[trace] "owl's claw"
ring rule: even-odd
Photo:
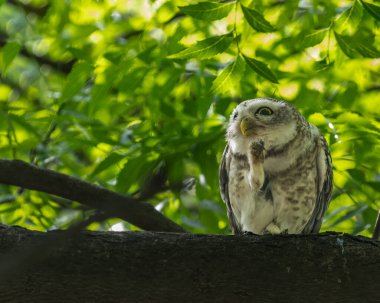
[[[253,191],[258,192],[262,186],[264,181],[264,170],[263,166],[264,160],[265,155],[264,154],[265,149],[263,140],[259,140],[253,142],[250,147],[250,152],[248,155],[249,165],[250,163],[249,184]]]
[[[282,232],[279,226],[272,222],[264,229],[263,234],[264,235],[276,235],[284,233]],[[287,233],[287,230],[286,231]]]

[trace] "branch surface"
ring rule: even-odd
[[[43,233],[33,232],[19,228],[0,227],[0,262],[8,255],[13,258],[21,252],[29,256],[29,266],[19,276],[12,279],[4,273],[0,286],[0,302],[205,302],[375,302],[380,302],[379,282],[380,278],[380,242],[363,237],[336,233],[330,233],[306,235],[248,236],[199,235],[185,234],[141,232],[81,232],[58,246],[50,244],[50,251],[45,258],[36,260],[29,252],[28,245],[43,241],[51,243],[51,237],[66,235],[62,231]],[[19,271],[17,262],[12,272]]]
[[[96,209],[104,211],[111,216],[120,218],[142,229],[150,231],[181,232],[180,233],[186,232],[183,228],[167,218],[159,212],[150,204],[138,201],[130,197],[109,190],[74,177],[70,176],[47,169],[41,168],[19,160],[8,160],[0,159],[0,183],[18,186],[24,188],[43,192],[81,203]]]

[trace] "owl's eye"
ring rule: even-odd
[[[268,107],[263,107],[259,108],[256,112],[256,114],[262,115],[265,116],[269,116],[273,114],[273,111]]]
[[[238,116],[238,112],[235,112],[233,116],[234,121]]]

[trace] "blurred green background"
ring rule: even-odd
[[[116,191],[133,195],[147,183],[146,178],[154,173],[163,187],[176,187],[171,190],[164,190],[148,200],[161,212],[190,231],[201,233],[230,233],[224,205],[219,195],[218,180],[218,167],[225,143],[224,134],[228,118],[234,107],[242,100],[265,96],[283,99],[295,105],[310,122],[318,126],[329,143],[334,165],[334,193],[322,229],[370,236],[380,205],[380,50],[380,3],[365,1],[295,1],[230,1],[197,3],[193,1],[87,0],[0,0],[0,158],[20,159],[87,180]],[[92,212],[77,203],[41,193],[0,185],[0,222],[38,230],[64,229],[88,216]],[[136,228],[116,218],[89,225],[92,230],[127,230]],[[187,184],[182,190],[178,189],[178,183]]]

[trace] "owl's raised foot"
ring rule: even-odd
[[[251,145],[251,151],[255,162],[264,162],[265,155],[265,151],[264,142],[261,138],[259,141],[254,141]]]
[[[257,174],[250,172],[248,178],[251,189],[256,192],[260,191],[261,188],[264,182],[264,173],[260,172],[262,171],[260,169],[257,173]]]

